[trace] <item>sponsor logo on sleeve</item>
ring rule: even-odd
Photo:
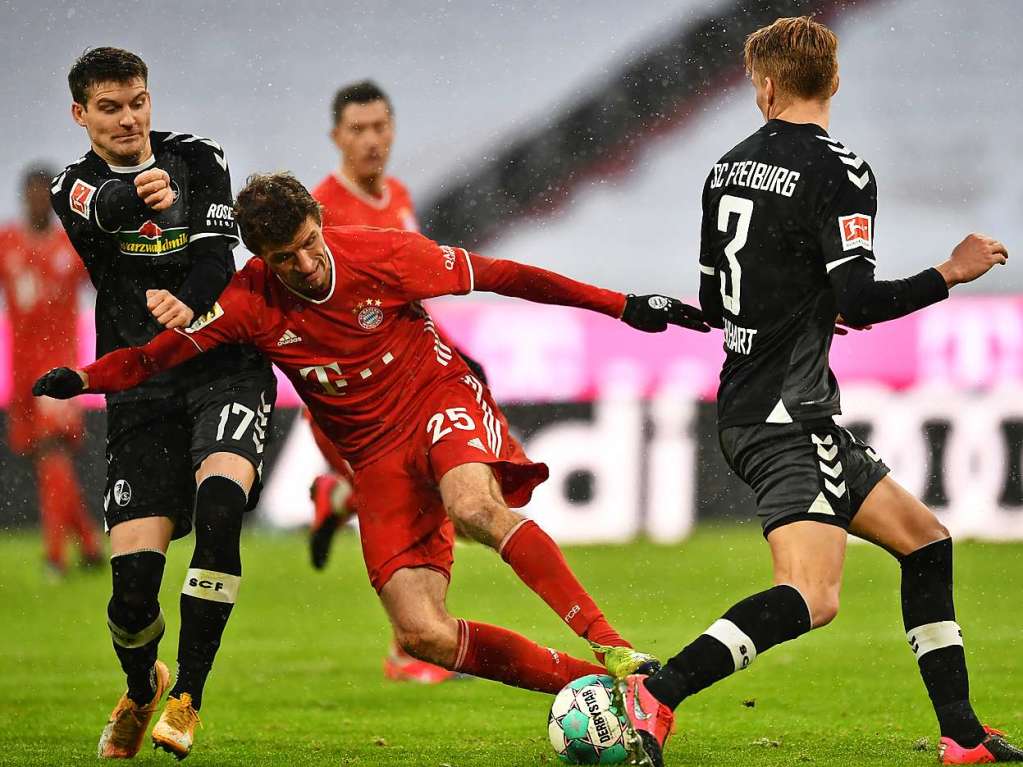
[[[77,178],[70,191],[69,196],[70,206],[71,210],[87,220],[90,218],[91,202],[97,190],[95,186],[89,184]]]
[[[453,271],[456,263],[456,253],[454,248],[443,244],[440,248],[443,254],[445,270]]]
[[[845,216],[839,216],[838,221],[843,249],[845,251],[861,248],[872,252],[872,221],[871,216],[864,214],[854,214]]]
[[[218,301],[209,312],[195,319],[191,325],[185,329],[186,333],[191,334],[197,332],[226,314]]]
[[[219,226],[233,228],[234,224],[234,213],[231,205],[222,203],[214,203],[209,206],[206,215],[206,226]]]

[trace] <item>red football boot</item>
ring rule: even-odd
[[[643,674],[633,674],[615,682],[615,702],[627,716],[631,726],[626,729],[626,745],[629,750],[629,757],[626,763],[640,767],[663,767],[663,747],[674,726],[674,712],[655,698],[647,689],[643,683],[648,677]]]
[[[411,656],[393,644],[384,662],[384,673],[387,678],[396,681],[406,681],[424,684],[439,684],[461,676],[455,672]]]
[[[938,746],[938,757],[941,764],[948,765],[971,764],[984,764],[1000,762],[1023,762],[1023,750],[1011,744],[1005,740],[1003,732],[984,725],[984,729],[987,736],[979,745],[967,749],[948,737],[941,737]]]

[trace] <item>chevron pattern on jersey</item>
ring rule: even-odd
[[[839,155],[842,163],[850,167],[853,170],[847,170],[847,176],[852,183],[862,190],[870,180],[870,175],[869,170],[864,170],[861,174],[857,175],[853,171],[859,169],[863,164],[862,158],[857,157],[854,153],[837,140],[826,136],[817,136],[817,138],[827,143],[829,149]]]

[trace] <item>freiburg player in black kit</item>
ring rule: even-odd
[[[949,765],[1023,760],[1023,752],[979,721],[971,706],[963,644],[952,598],[952,541],[929,509],[895,482],[876,453],[831,420],[840,411],[838,386],[827,359],[836,322],[859,327],[895,319],[946,298],[952,286],[974,280],[1008,259],[1003,244],[972,233],[940,265],[903,280],[875,281],[873,242],[876,196],[874,172],[863,159],[828,133],[830,99],[838,89],[837,41],[831,30],[807,17],[780,19],[748,37],[744,57],[766,124],[714,164],[703,193],[700,299],[706,320],[724,330],[726,356],[718,397],[720,443],[728,464],[755,492],[758,514],[774,560],[774,585],[735,604],[653,676],[630,675],[619,687],[625,709],[648,753],[639,763],[657,764],[677,707],[683,700],[749,664],[767,649],[829,623],[836,616],[848,532],[881,546],[896,558],[902,569],[901,599],[905,631],[941,728],[938,758]]]
[[[257,500],[264,445],[276,394],[275,380],[264,357],[251,348],[231,345],[107,400],[107,481],[103,506],[111,540],[113,589],[107,612],[114,648],[127,678],[127,690],[117,703],[99,740],[100,757],[129,758],[138,752],[150,719],[170,683],[169,669],[156,658],[165,623],[158,600],[168,541],[188,534],[195,519],[195,549],[180,597],[181,623],[177,679],[153,734],[154,744],[183,758],[191,749],[203,688],[239,589],[241,574],[239,543],[243,512]],[[97,346],[100,353],[147,342],[164,329],[201,324],[234,271],[232,249],[237,243],[228,170],[223,151],[214,141],[189,134],[150,132],[151,107],[146,65],[137,55],[114,47],[87,50],[73,65],[68,77],[73,102],[72,117],[89,135],[91,150],[54,180],[51,201],[97,289],[96,310]]]

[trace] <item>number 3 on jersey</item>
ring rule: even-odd
[[[729,231],[732,214],[736,214],[738,218],[734,236],[724,249],[728,268],[728,280],[724,271],[720,271],[720,288],[723,308],[735,316],[740,315],[741,279],[742,271],[737,256],[738,252],[746,245],[754,204],[752,200],[725,194],[720,200],[717,223],[718,230],[725,233]],[[729,293],[727,282],[731,282],[731,293]]]

